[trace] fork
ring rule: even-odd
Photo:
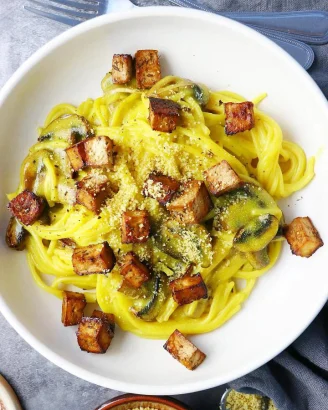
[[[301,42],[292,38],[292,34],[284,32],[288,26],[286,22],[287,17],[294,26],[307,16],[309,12],[279,13],[268,13],[269,17],[264,17],[265,13],[221,13],[216,13],[239,21],[249,26],[263,34],[272,40],[294,57],[306,70],[311,66],[314,60],[314,54],[312,48]],[[23,5],[26,10],[38,15],[72,26],[74,26],[88,20],[104,14],[131,9],[137,6],[128,0],[82,0],[51,0],[45,1],[33,0],[28,1],[39,8]],[[315,32],[315,36],[309,30],[308,37],[313,38],[313,42],[323,41],[326,35],[328,43],[328,26],[326,34],[323,29],[326,16],[319,14],[308,18],[317,19],[317,26],[321,22],[320,28],[322,36]],[[200,9],[204,11],[214,11],[205,7],[199,6],[189,0],[170,0],[171,3],[181,7],[186,6]],[[291,31],[297,35],[301,35],[294,27]],[[278,32],[279,26],[283,32]],[[303,33],[303,38],[306,31],[304,28]]]

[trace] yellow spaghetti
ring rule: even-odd
[[[225,119],[223,102],[243,102],[244,98],[228,91],[210,92],[206,107],[202,108],[192,94],[191,82],[174,76],[165,77],[149,90],[138,90],[133,82],[127,86],[112,85],[109,74],[102,81],[103,95],[95,100],[89,99],[77,107],[69,104],[59,104],[51,110],[40,133],[55,120],[71,114],[82,116],[90,123],[96,135],[106,135],[114,141],[117,152],[114,169],[98,171],[106,174],[115,192],[98,215],[73,202],[69,194],[74,191],[74,181],[65,174],[66,161],[64,151],[70,144],[62,139],[45,139],[33,145],[22,165],[18,190],[8,196],[10,200],[26,188],[26,175],[32,168],[38,171],[33,190],[44,197],[50,206],[50,224],[39,221],[25,228],[29,233],[27,244],[28,263],[35,282],[44,290],[60,298],[64,289],[80,288],[85,294],[88,302],[97,302],[103,311],[115,314],[117,322],[121,328],[143,337],[154,338],[165,338],[177,328],[187,334],[205,333],[218,328],[239,311],[243,303],[249,296],[258,278],[275,264],[279,256],[281,245],[280,240],[272,241],[268,247],[269,263],[264,269],[254,269],[244,255],[233,248],[234,232],[214,229],[212,222],[215,217],[215,209],[206,217],[211,236],[210,262],[205,267],[201,260],[195,265],[195,271],[200,272],[208,289],[210,297],[179,307],[170,294],[166,294],[160,309],[152,321],[145,321],[134,315],[130,308],[143,302],[117,290],[122,280],[117,264],[108,275],[95,275],[79,276],[74,273],[72,262],[72,249],[61,244],[61,239],[70,238],[81,246],[107,241],[117,256],[133,250],[141,260],[150,261],[168,276],[173,275],[176,258],[166,253],[151,239],[142,244],[121,244],[121,215],[125,210],[146,209],[155,223],[163,219],[167,212],[157,201],[142,195],[142,186],[148,175],[155,170],[182,181],[192,178],[203,181],[203,171],[225,159],[244,181],[260,185],[276,200],[286,197],[304,187],[314,177],[314,158],[307,159],[303,151],[297,144],[284,140],[281,129],[275,121],[256,107],[265,96],[255,99],[255,126],[250,130],[228,137],[224,131]],[[148,96],[168,98],[181,104],[182,123],[170,134],[152,130],[148,120]],[[281,220],[282,215],[280,210],[274,202],[269,212]],[[86,175],[85,171],[80,171],[78,179]]]

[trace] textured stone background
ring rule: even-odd
[[[67,373],[46,360],[35,351],[14,331],[0,314],[0,371],[14,387],[20,398],[25,410],[91,410],[110,398],[116,396],[119,392],[99,387],[79,379]],[[64,25],[28,14],[21,8],[28,0],[0,0],[0,86],[2,86],[12,73],[35,51],[48,41],[66,29]],[[215,7],[220,10],[247,10],[270,11],[313,9],[328,9],[327,0],[250,0],[246,1],[240,0],[199,0],[199,4]],[[195,410],[210,410],[218,409],[218,402],[224,390],[224,386],[202,392],[179,396],[179,399],[188,404]],[[327,76],[320,76],[316,74],[326,64],[327,59],[318,58],[310,72],[326,92],[327,90]],[[169,5],[169,1],[151,0],[153,1],[139,0],[134,2],[139,5]],[[328,52],[328,46],[315,48],[317,57],[321,57]]]

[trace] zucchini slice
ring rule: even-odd
[[[71,145],[90,136],[94,134],[94,132],[89,123],[84,117],[74,114],[70,115],[67,115],[56,119],[50,123],[47,127],[43,128],[41,133],[38,139],[39,141],[50,140],[55,140],[57,139],[66,141]]]
[[[236,249],[242,252],[256,252],[261,250],[267,246],[271,241],[275,237],[279,227],[279,223],[278,219],[274,216],[270,214],[265,214],[257,217],[251,220],[251,221],[238,231],[234,238],[233,242]]]
[[[137,301],[131,308],[131,312],[135,315],[141,319],[145,321],[151,321],[155,320],[161,309],[167,297],[168,292],[167,289],[167,279],[164,274],[156,274],[151,282],[151,294],[149,298],[141,301]]]
[[[212,247],[211,238],[205,227],[201,225],[191,225],[189,226],[181,224],[174,220],[168,220],[160,226],[159,231],[156,235],[156,239],[159,246],[163,252],[167,253],[175,258],[180,259],[187,263],[199,264],[203,267],[207,267],[211,264],[212,258]]]
[[[253,267],[253,268],[257,270],[262,269],[269,265],[270,261],[269,255],[268,254],[267,247],[266,247],[261,250],[256,252],[249,252],[245,253],[245,255],[248,261]]]
[[[11,217],[7,228],[6,235],[6,241],[7,245],[11,248],[19,251],[24,249],[25,247],[25,240],[28,233],[28,232],[18,221],[15,217]]]
[[[191,86],[193,92],[193,96],[199,104],[200,106],[205,107],[207,104],[209,100],[210,94],[208,89],[205,85],[198,83],[199,84],[195,83]]]
[[[282,216],[282,212],[268,192],[261,187],[254,184],[245,183],[242,187],[222,195],[214,199],[216,215],[214,216],[213,227],[219,231],[229,231],[235,233],[255,218],[262,215],[271,214],[280,220]]]

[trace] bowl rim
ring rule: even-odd
[[[169,397],[162,397],[146,395],[129,394],[125,394],[113,398],[107,401],[94,410],[109,410],[113,408],[115,410],[115,406],[132,402],[139,401],[147,401],[152,402],[158,404],[164,404],[171,407],[176,410],[189,410],[189,407],[183,403],[173,398]]]
[[[47,43],[39,49],[20,66],[3,87],[0,91],[0,111],[10,93],[26,74],[45,57],[59,47],[80,34],[101,26],[124,20],[131,20],[146,17],[190,17],[207,22],[220,23],[225,26],[234,29],[263,44],[279,54],[284,60],[289,62],[304,80],[311,83],[319,98],[326,107],[328,112],[328,102],[318,86],[307,72],[285,51],[276,44],[258,32],[238,22],[216,14],[199,10],[166,6],[153,6],[108,14],[91,19],[67,30]],[[299,328],[298,332],[286,339],[265,357],[259,359],[221,376],[173,386],[140,384],[121,381],[95,374],[63,358],[38,340],[13,313],[7,305],[0,291],[0,310],[5,318],[21,337],[43,356],[51,362],[75,376],[97,385],[129,393],[168,395],[190,393],[207,389],[227,383],[255,370],[275,357],[291,344],[309,325],[321,310],[328,298],[328,294],[317,300],[317,304],[313,308],[310,320]]]

